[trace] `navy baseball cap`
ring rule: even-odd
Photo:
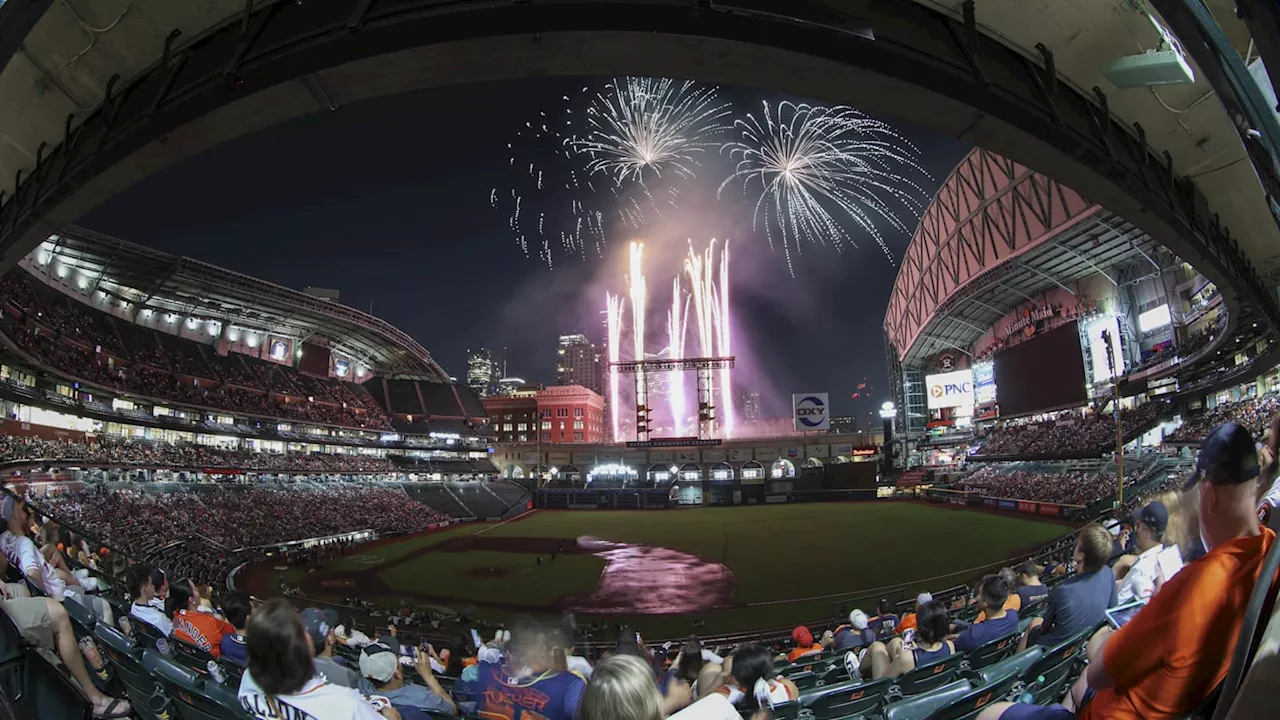
[[[1233,422],[1228,422],[1213,430],[1200,445],[1195,471],[1183,489],[1190,489],[1203,479],[1221,485],[1236,485],[1252,480],[1260,474],[1254,438],[1247,428]]]
[[[1151,528],[1158,534],[1163,534],[1167,527],[1169,515],[1167,508],[1162,502],[1153,501],[1134,511],[1133,518],[1135,524],[1140,522]]]

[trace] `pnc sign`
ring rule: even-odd
[[[971,370],[964,370],[927,376],[925,380],[927,391],[927,408],[932,409],[973,406],[974,402],[974,389],[973,374]]]
[[[801,394],[793,394],[793,412],[796,431],[830,430],[829,402],[827,393],[803,393]]]

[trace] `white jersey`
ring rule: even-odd
[[[130,615],[153,626],[159,630],[167,637],[171,635],[173,630],[171,620],[158,610],[153,607],[150,604],[142,605],[135,603],[130,606]]]
[[[778,679],[766,681],[767,689],[767,697],[757,697],[762,707],[767,705],[771,707],[798,699],[791,695],[791,689],[785,684]],[[717,692],[726,696],[730,703],[735,706],[749,695],[748,691],[736,686],[724,686]]]
[[[1149,600],[1153,592],[1158,569],[1157,557],[1163,548],[1158,544],[1139,554],[1129,571],[1117,585],[1117,604],[1124,604],[1136,600]]]
[[[1263,496],[1258,506],[1258,510],[1260,522],[1264,525],[1268,525],[1276,508],[1280,506],[1280,477],[1278,477]]]
[[[318,676],[307,682],[297,694],[267,697],[247,670],[242,677],[238,692],[239,700],[250,716],[260,720],[384,720],[370,702],[356,690],[327,682]]]
[[[42,589],[45,594],[60,602],[64,600],[66,593],[66,584],[58,575],[56,569],[51,566],[29,537],[14,534],[6,530],[0,534],[0,548],[10,564],[20,569],[24,576],[33,571],[39,571],[42,581]]]

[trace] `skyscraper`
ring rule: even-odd
[[[577,385],[588,388],[597,394],[603,395],[604,387],[604,368],[605,364],[603,348],[590,343],[583,333],[560,335],[557,351],[556,365],[557,371],[556,385],[561,386]]]
[[[756,421],[761,420],[763,416],[761,404],[761,393],[752,391],[744,394],[742,402],[743,414],[744,421]]]
[[[481,348],[474,350],[468,350],[467,361],[467,385],[480,396],[484,397],[495,392],[500,373],[491,351],[485,348]]]

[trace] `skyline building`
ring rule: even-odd
[[[580,333],[560,334],[557,350],[556,365],[556,386],[584,386],[599,395],[604,395],[604,348],[591,343],[584,334]]]
[[[492,351],[486,348],[480,348],[467,351],[467,369],[466,378],[468,387],[482,398],[497,392],[500,374],[495,360]]]
[[[761,401],[761,394],[757,391],[744,393],[742,400],[743,419],[747,421],[757,421],[763,419],[763,413]]]

